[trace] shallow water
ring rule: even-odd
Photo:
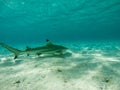
[[[61,90],[120,90],[120,45],[120,1],[118,0],[57,0],[0,0],[0,43],[2,42],[19,49],[24,50],[26,46],[34,47],[43,45],[47,45],[46,44],[45,40],[48,39],[52,42],[56,44],[65,46],[69,48],[68,53],[63,56],[44,56],[40,57],[32,55],[29,56],[25,55],[21,55],[15,60],[13,59],[14,55],[9,52],[5,49],[0,46],[0,90]]]

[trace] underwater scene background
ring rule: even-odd
[[[120,29],[120,0],[0,0],[0,44],[4,43],[13,47],[21,50],[25,50],[27,45],[32,48],[46,45],[45,39],[49,39],[53,43],[67,47],[70,54],[63,57],[56,56],[48,57],[42,57],[34,55],[26,56],[28,55],[20,55],[17,59],[13,59],[14,55],[10,52],[4,48],[0,46],[0,90],[61,90],[120,90]]]

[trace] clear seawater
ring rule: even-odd
[[[33,47],[41,46],[46,44],[45,40],[48,39],[52,42],[56,44],[64,46],[69,48],[70,56],[60,57],[52,56],[54,57],[40,57],[33,55],[28,56],[24,55],[19,56],[16,60],[13,59],[14,55],[12,53],[0,46],[0,90],[120,90],[120,0],[0,0],[0,41],[18,49],[23,50],[28,46]]]

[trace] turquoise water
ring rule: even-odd
[[[120,1],[118,0],[96,0],[98,1],[92,0],[93,1],[87,0],[58,0],[60,1],[54,0],[5,0],[1,0],[0,3],[0,41],[7,42],[12,43],[10,42],[17,43],[22,42],[24,43],[28,41],[29,42],[33,41],[36,42],[40,42],[48,38],[55,41],[66,41],[83,40],[104,39],[102,40],[109,39],[120,39],[120,34],[119,36],[120,30]]]
[[[42,57],[44,56],[30,55],[31,56],[24,55],[20,55],[17,59],[13,59],[14,55],[10,52],[4,48],[0,46],[0,90],[61,90],[120,90],[120,34],[120,0],[0,0],[0,44],[2,42],[13,47],[21,50],[25,50],[27,45],[32,48],[46,45],[45,39],[50,39],[52,43],[60,45],[67,47],[70,54],[65,55],[61,57],[62,56],[48,56]]]

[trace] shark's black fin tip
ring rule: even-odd
[[[14,59],[15,59],[19,56],[15,55]]]
[[[46,38],[46,42],[49,42],[51,40],[47,39]]]

